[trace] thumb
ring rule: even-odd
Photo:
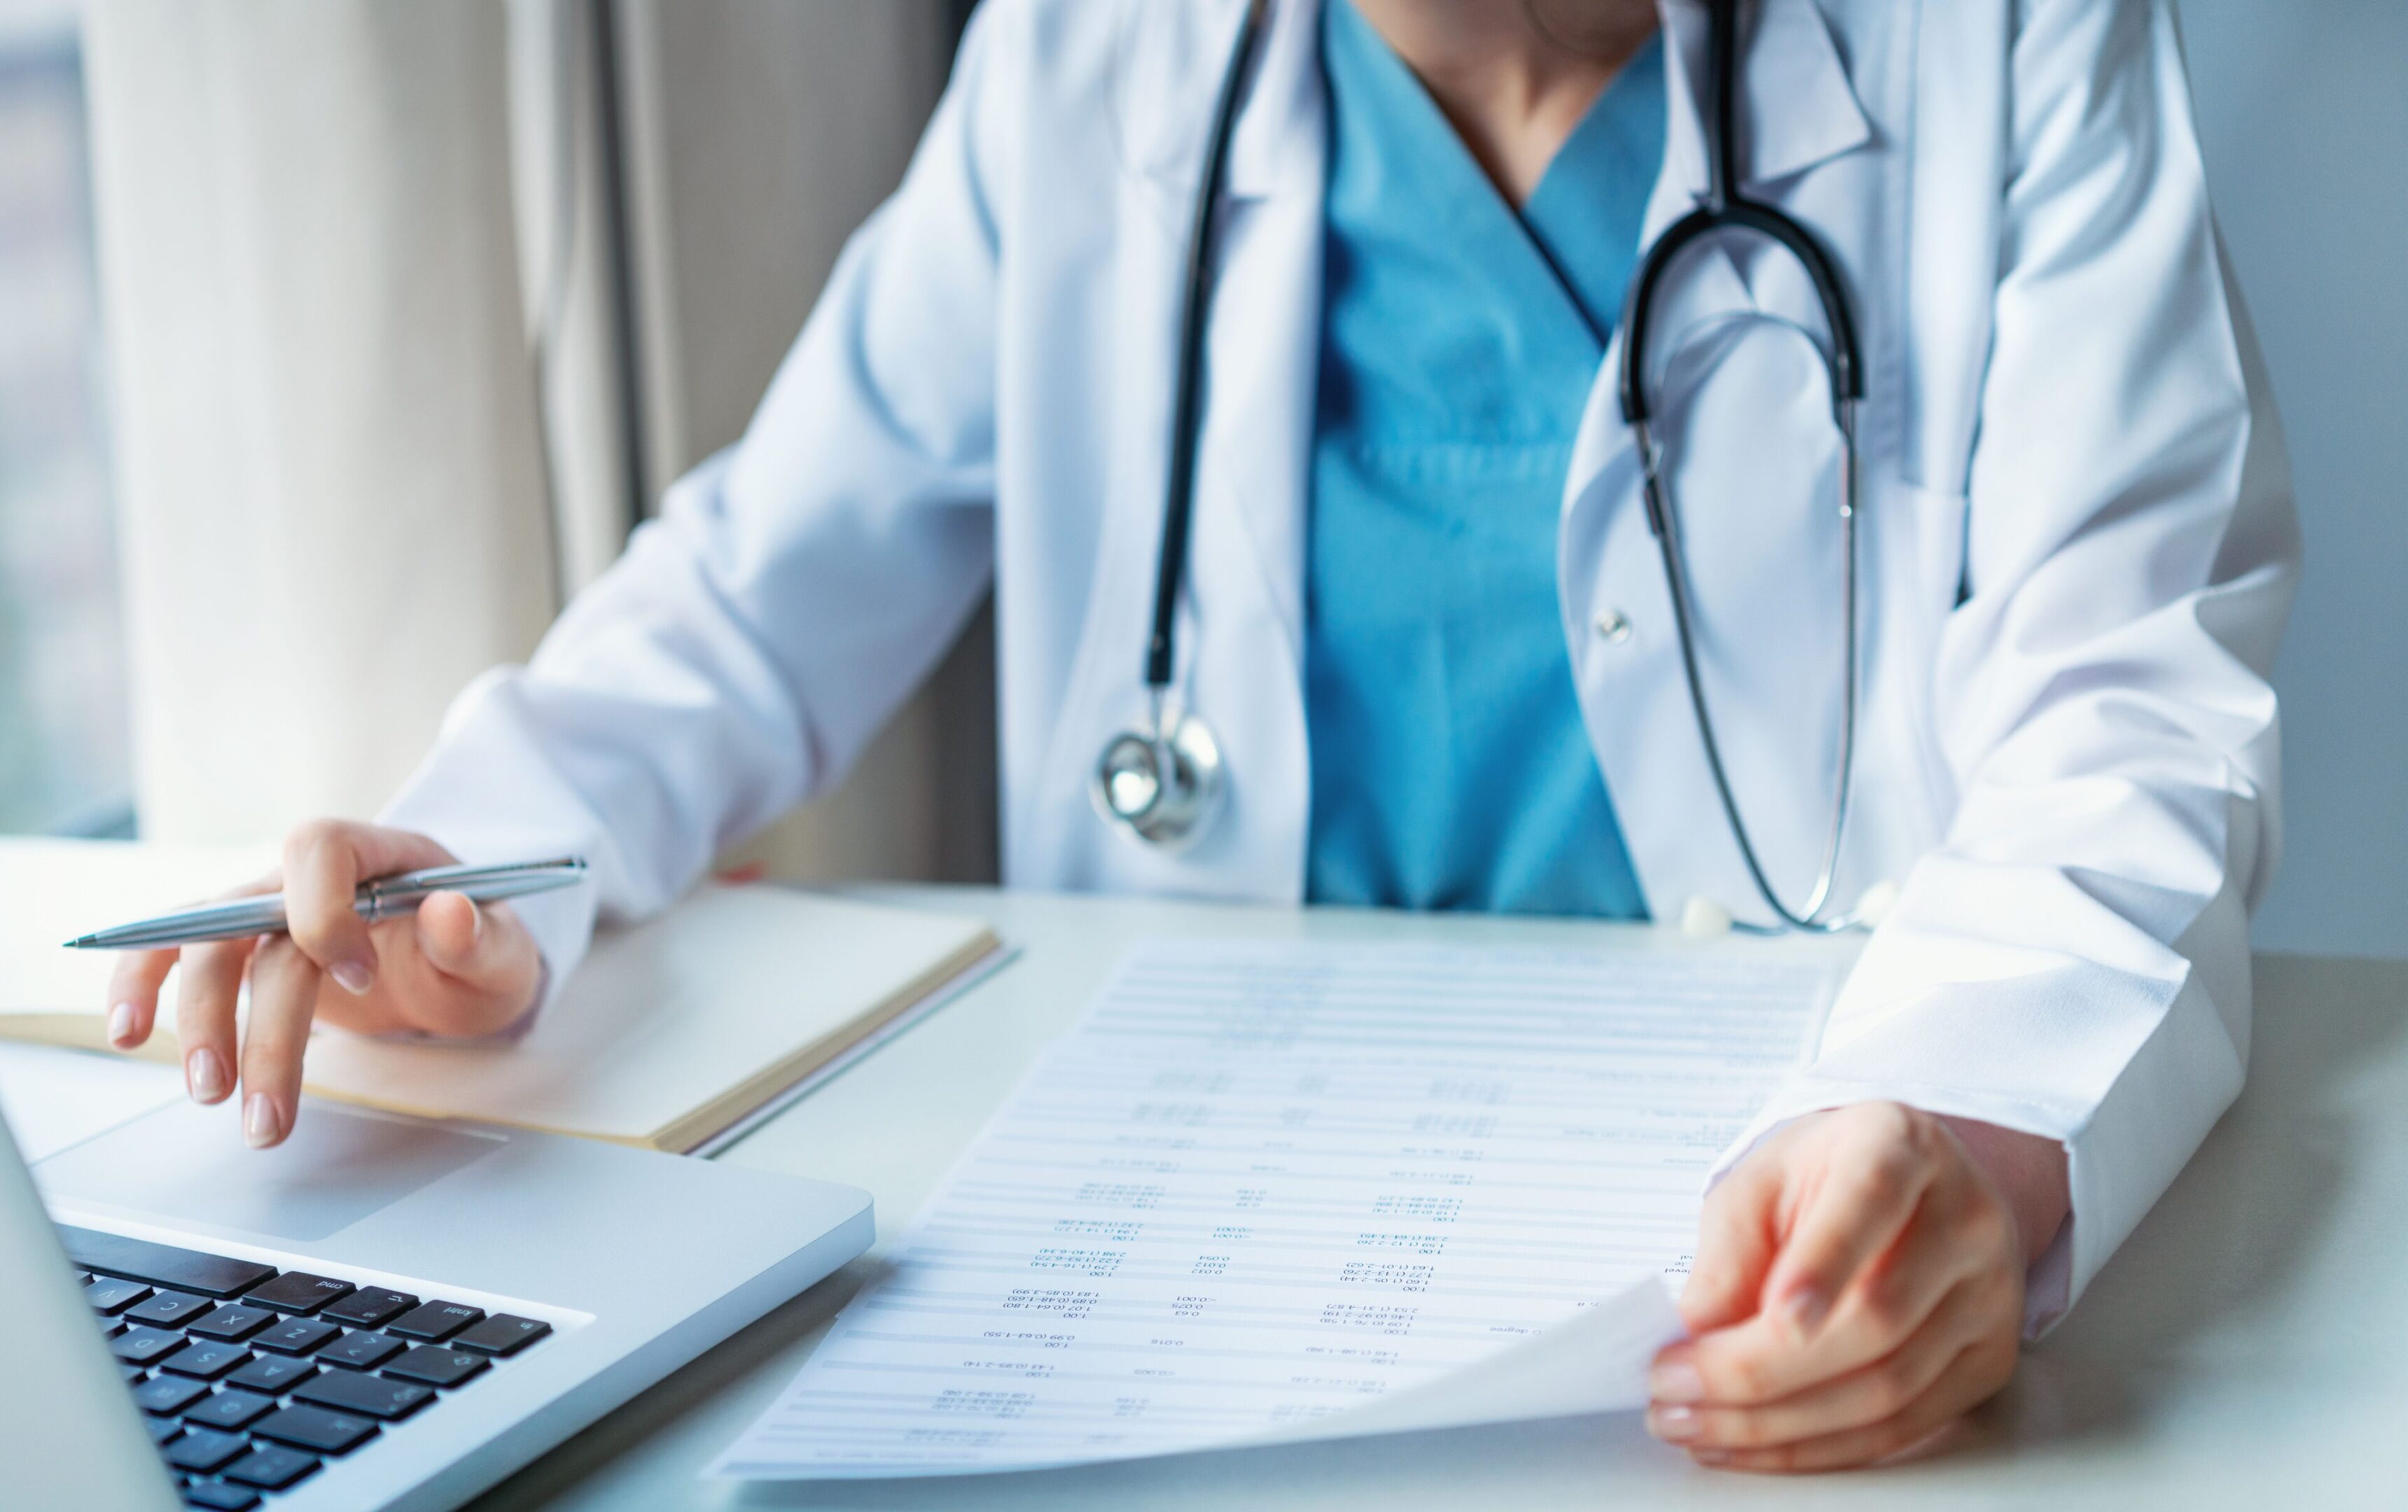
[[[1679,1300],[1679,1308],[1692,1335],[1742,1321],[1756,1313],[1762,1290],[1777,1250],[1778,1179],[1759,1152],[1724,1178],[1710,1193],[1700,1217],[1699,1237],[1690,1275]]]
[[[527,1006],[538,973],[534,940],[516,914],[502,903],[482,906],[457,892],[437,892],[424,899],[416,915],[418,947],[429,965],[503,1023]]]

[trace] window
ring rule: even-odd
[[[0,0],[0,833],[125,834],[132,824],[127,678],[111,504],[89,151],[75,0]]]

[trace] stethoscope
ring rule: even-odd
[[[1690,705],[1720,803],[1752,881],[1783,927],[1830,934],[1858,926],[1863,909],[1828,914],[1848,812],[1858,701],[1856,517],[1858,465],[1856,408],[1863,394],[1862,364],[1851,308],[1835,264],[1809,230],[1776,207],[1741,193],[1736,144],[1737,0],[1706,0],[1709,23],[1709,181],[1704,202],[1665,231],[1644,253],[1629,283],[1623,318],[1626,337],[1618,388],[1621,411],[1634,435],[1642,470],[1644,508],[1664,571]],[[1667,278],[1682,255],[1708,236],[1724,231],[1755,234],[1789,251],[1808,275],[1823,314],[1828,345],[1818,344],[1842,446],[1839,508],[1843,561],[1842,713],[1831,818],[1815,879],[1803,904],[1792,909],[1773,888],[1742,815],[1716,737],[1696,653],[1695,613],[1682,557],[1677,512],[1662,470],[1647,374],[1653,321]],[[1147,723],[1108,740],[1093,772],[1090,797],[1106,820],[1144,844],[1174,851],[1195,842],[1225,799],[1227,776],[1220,746],[1203,719],[1173,698],[1173,624],[1190,534],[1199,421],[1202,351],[1211,291],[1211,265],[1229,144],[1244,80],[1259,39],[1266,0],[1249,0],[1217,97],[1186,249],[1165,517],[1146,659]]]

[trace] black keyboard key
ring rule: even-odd
[[[213,1341],[196,1341],[159,1362],[163,1371],[205,1379],[213,1380],[241,1366],[252,1358],[251,1352],[240,1345]]]
[[[188,1505],[208,1509],[212,1512],[248,1512],[258,1505],[260,1500],[257,1492],[249,1488],[218,1481],[201,1481],[183,1487],[181,1493]]]
[[[207,1383],[164,1375],[143,1382],[134,1388],[131,1393],[137,1406],[147,1413],[170,1416],[179,1413],[189,1405],[208,1393]]]
[[[493,1315],[452,1337],[449,1342],[451,1348],[464,1348],[498,1356],[508,1356],[551,1332],[550,1324],[541,1321],[509,1315]]]
[[[484,1356],[437,1347],[419,1347],[383,1367],[383,1374],[389,1376],[445,1388],[455,1386],[487,1368],[489,1362]]]
[[[240,1457],[251,1447],[241,1435],[194,1428],[167,1444],[162,1451],[169,1465],[204,1475],[217,1470]]]
[[[186,1325],[189,1333],[205,1337],[232,1341],[244,1339],[279,1319],[276,1313],[239,1304],[227,1304],[218,1307],[204,1318]]]
[[[181,1334],[141,1326],[127,1329],[108,1341],[109,1348],[119,1360],[126,1363],[150,1364],[185,1347],[187,1342]]]
[[[276,1396],[260,1396],[257,1391],[233,1391],[229,1390],[194,1404],[183,1415],[183,1420],[194,1428],[223,1428],[228,1433],[236,1433],[262,1414],[276,1410]]]
[[[145,1367],[134,1364],[121,1364],[121,1370],[123,1381],[130,1386],[142,1381],[147,1374]]]
[[[319,1468],[321,1462],[313,1456],[274,1445],[263,1445],[254,1448],[249,1456],[226,1467],[222,1474],[227,1480],[269,1491],[281,1490]]]
[[[145,1281],[152,1285],[222,1298],[236,1296],[277,1274],[273,1267],[61,1224],[55,1229],[71,1261],[85,1270]]]
[[[232,1432],[239,1430],[277,1405],[275,1398],[239,1390],[226,1390],[211,1395],[184,1413],[184,1420],[191,1425]]]
[[[146,1428],[155,1446],[163,1446],[179,1435],[183,1431],[181,1422],[172,1418],[150,1418],[145,1419]]]
[[[86,1301],[95,1312],[105,1316],[120,1313],[151,1296],[151,1289],[136,1281],[109,1277],[98,1277],[82,1290]]]
[[[319,1373],[316,1364],[304,1360],[262,1354],[225,1378],[226,1384],[270,1394],[281,1394]]]
[[[165,1291],[157,1293],[125,1312],[127,1320],[169,1328],[179,1327],[216,1307],[215,1300],[179,1292]]]
[[[416,1296],[380,1288],[364,1288],[356,1291],[322,1309],[318,1316],[362,1328],[373,1328],[417,1306],[420,1301]]]
[[[293,1391],[294,1400],[341,1411],[359,1414],[388,1421],[402,1419],[434,1398],[436,1393],[428,1387],[346,1371],[326,1372]]]
[[[484,1319],[485,1312],[476,1307],[437,1300],[425,1303],[386,1324],[386,1332],[403,1337],[430,1343],[442,1341],[456,1332]]]
[[[248,1341],[254,1348],[298,1355],[310,1353],[328,1342],[340,1336],[342,1331],[330,1323],[307,1318],[295,1317],[285,1319],[251,1336]]]
[[[337,1364],[361,1370],[371,1369],[400,1351],[404,1347],[400,1341],[377,1334],[362,1331],[350,1334],[321,1350],[314,1358],[321,1362]]]
[[[365,1418],[304,1405],[285,1407],[252,1424],[251,1431],[255,1436],[328,1455],[344,1454],[377,1433],[376,1423]]]
[[[114,1339],[125,1332],[128,1326],[119,1319],[101,1317],[96,1319],[101,1336],[104,1340]]]
[[[287,1313],[309,1315],[354,1291],[351,1283],[301,1272],[287,1272],[246,1292],[244,1301],[254,1305],[269,1306]]]

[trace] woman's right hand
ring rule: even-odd
[[[417,911],[368,925],[352,909],[355,889],[364,880],[456,862],[436,841],[412,833],[339,820],[316,820],[298,827],[286,841],[280,868],[230,896],[284,892],[289,934],[123,954],[115,968],[109,993],[108,1039],[120,1050],[142,1045],[154,1027],[161,987],[172,968],[181,962],[175,1024],[191,1096],[214,1105],[241,1089],[244,1138],[256,1148],[277,1145],[290,1133],[297,1106],[307,1039],[316,1018],[368,1034],[416,1031],[446,1036],[482,1036],[509,1028],[530,1009],[541,975],[540,954],[523,923],[507,903],[479,905],[455,892],[433,893]],[[248,974],[251,1006],[237,1043],[236,993]]]

